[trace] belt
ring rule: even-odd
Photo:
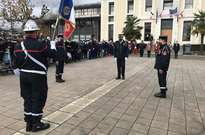
[[[31,73],[44,75],[48,74],[44,71],[32,70],[21,69],[20,71],[22,72]]]

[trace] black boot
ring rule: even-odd
[[[122,78],[121,77],[119,76],[114,79],[118,80]]]
[[[32,130],[32,116],[30,115],[23,115],[25,116],[24,119],[26,123],[26,132],[28,132]]]
[[[32,125],[32,132],[35,132],[48,129],[50,126],[50,124],[48,123],[39,122]]]
[[[26,125],[26,132],[28,132],[32,131],[32,123],[31,122],[27,122]]]
[[[56,78],[56,82],[61,83],[65,82],[66,81],[62,79],[62,75],[57,75]]]
[[[123,74],[122,79],[123,80],[125,80],[125,76]]]
[[[165,91],[161,91],[161,92],[155,94],[154,96],[160,98],[166,98],[166,92]]]

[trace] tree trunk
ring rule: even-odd
[[[202,56],[204,53],[204,43],[203,45],[204,38],[204,34],[201,34],[201,40],[200,51]]]

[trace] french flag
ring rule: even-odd
[[[75,22],[74,7],[73,0],[61,0],[59,11],[60,16],[65,20],[64,33],[64,37],[65,39],[69,39],[74,31],[75,31]]]

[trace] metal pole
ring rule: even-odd
[[[53,35],[52,38],[53,41],[55,39],[56,31],[58,26],[59,20],[60,19],[58,15],[56,22]]]

